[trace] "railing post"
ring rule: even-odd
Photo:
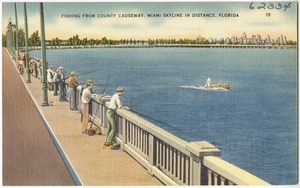
[[[207,185],[208,181],[211,181],[207,179],[207,172],[204,174],[206,170],[202,165],[204,156],[221,156],[221,152],[218,148],[211,144],[206,141],[198,141],[194,142],[191,142],[186,145],[186,149],[190,152],[191,161],[190,166],[190,178],[191,185]]]
[[[155,161],[156,151],[155,146],[156,142],[155,144],[155,139],[153,135],[151,134],[149,134],[149,166],[147,170],[149,174],[153,175],[152,168],[154,165],[155,167]]]
[[[121,134],[122,138],[121,149],[124,150],[124,146],[127,142],[127,130],[126,119],[124,118],[122,118],[122,124],[121,122],[122,129],[122,133]]]

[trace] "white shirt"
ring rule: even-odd
[[[109,104],[108,108],[114,110],[118,109],[116,108],[121,108],[122,104],[120,98],[120,97],[116,92],[112,97]]]
[[[90,89],[89,88],[85,88],[82,93],[81,102],[86,104],[90,102],[91,98],[95,98],[96,94],[92,94]]]
[[[47,69],[47,79],[48,83],[53,83],[53,79],[55,72],[50,69]],[[51,75],[52,73],[52,78],[51,80]],[[51,74],[50,73],[51,71]]]

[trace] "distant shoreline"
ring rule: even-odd
[[[46,49],[76,49],[97,48],[242,48],[251,49],[255,48],[268,49],[296,49],[298,45],[235,45],[215,44],[207,44],[189,45],[185,45],[179,44],[181,45],[88,45],[68,46],[46,46]],[[38,50],[42,48],[39,46],[35,46],[33,47],[28,47],[29,50]]]

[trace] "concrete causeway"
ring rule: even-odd
[[[26,83],[27,77],[26,71],[23,75],[18,74],[17,68],[4,47],[2,50],[2,76],[3,128],[3,136],[2,140],[3,150],[3,185],[66,185],[107,186],[159,186],[163,185],[158,179],[148,174],[146,169],[125,152],[121,150],[106,150],[102,148],[105,139],[105,135],[100,135],[90,136],[81,133],[80,112],[69,110],[69,102],[59,102],[58,97],[53,95],[53,91],[48,91],[48,101],[50,106],[42,107],[42,85],[41,80],[31,77],[31,83]]]

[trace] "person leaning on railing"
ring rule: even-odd
[[[73,110],[78,110],[76,106],[76,93],[77,89],[76,89],[77,87],[80,83],[75,79],[76,75],[76,72],[71,72],[67,82],[68,84],[68,91],[67,91],[69,98],[70,110],[75,111]]]
[[[53,66],[48,66],[50,67],[46,70],[47,74],[47,78],[48,86],[49,91],[53,91],[54,89],[53,79],[55,72]]]
[[[63,67],[59,67],[57,70],[56,74],[54,75],[54,79],[56,82],[58,86],[59,94],[59,101],[62,102],[67,101],[66,98],[66,92],[65,81],[65,77],[63,69]]]
[[[87,129],[88,131],[89,112],[89,104],[91,99],[94,99],[103,97],[106,94],[100,94],[98,95],[93,93],[92,88],[93,90],[93,82],[92,80],[88,80],[87,79],[86,84],[87,87],[83,90],[81,100],[81,110],[83,119],[82,124],[82,134],[86,134],[88,133]]]
[[[123,94],[125,90],[123,87],[118,87],[116,90],[116,92],[112,97],[109,104],[108,109],[106,114],[109,127],[108,128],[106,139],[106,141],[104,144],[104,148],[107,148],[112,147],[115,142],[115,138],[117,130],[116,122],[115,119],[115,115],[116,111],[118,108],[121,109],[131,110],[130,107],[122,105],[120,98]]]

